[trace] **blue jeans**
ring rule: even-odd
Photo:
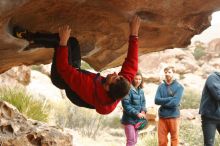
[[[204,117],[203,115],[202,118],[202,127],[204,139],[204,146],[214,146],[214,143],[216,130],[218,130],[219,135],[220,133],[220,121],[218,120],[216,120]]]

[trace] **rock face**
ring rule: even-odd
[[[20,114],[16,108],[6,102],[0,101],[0,140],[1,146],[9,146],[13,145],[20,146],[34,146],[38,145],[39,146],[71,146],[72,144],[72,137],[71,135],[60,130],[54,127],[50,127],[45,124],[41,123],[37,121],[27,120],[24,116]]]
[[[0,75],[0,80],[1,84],[0,87],[8,86],[12,87],[14,86],[25,85],[29,84],[29,83],[31,79],[31,69],[29,67],[22,65],[23,66],[14,67],[9,70],[5,72]]]
[[[0,72],[4,72],[13,66],[24,64],[30,64],[49,63],[52,57],[53,49],[34,49],[27,51],[22,50],[28,45],[27,41],[17,39],[10,35],[10,30],[13,25],[20,25],[34,32],[38,31],[55,33],[60,25],[69,24],[72,29],[72,36],[77,37],[80,43],[83,59],[96,69],[100,70],[120,65],[124,59],[127,51],[128,31],[128,22],[134,14],[139,15],[143,20],[141,25],[139,38],[140,54],[162,50],[175,47],[184,47],[189,44],[192,36],[201,32],[210,25],[210,14],[220,8],[220,0],[214,0],[204,1],[198,0],[192,1],[180,0],[176,1],[146,0],[92,0],[57,0],[53,1],[49,0],[17,0],[15,1],[1,0],[0,5],[0,42],[1,46],[0,51]]]
[[[213,55],[214,53],[216,57],[216,55],[219,56],[220,50],[220,38],[217,38],[213,40],[208,43],[208,46],[209,50],[207,50],[207,52]]]
[[[146,82],[151,82],[158,83],[162,80],[161,79],[160,77],[164,75],[163,70],[165,66],[170,65],[174,66],[177,74],[184,74],[194,72],[199,68],[196,61],[191,53],[187,51],[182,51],[184,50],[176,48],[174,49],[168,49],[164,51],[156,52],[151,53],[143,55],[139,57],[139,69],[143,72],[145,79]]]

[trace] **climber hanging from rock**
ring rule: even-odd
[[[83,107],[94,109],[101,114],[108,114],[112,112],[116,107],[120,100],[126,95],[127,95],[130,89],[130,84],[137,72],[138,68],[138,33],[140,25],[140,19],[138,16],[134,16],[130,23],[130,32],[128,49],[127,56],[122,66],[121,70],[118,74],[116,73],[109,74],[105,77],[99,75],[85,70],[80,69],[81,63],[81,58],[80,47],[78,42],[76,38],[70,36],[71,30],[69,26],[64,26],[59,28],[59,33],[52,34],[48,33],[42,33],[38,32],[34,33],[20,27],[14,27],[13,31],[13,35],[18,38],[22,39],[26,39],[31,44],[26,48],[30,48],[34,46],[51,48],[55,48],[54,55],[52,62],[51,71],[51,80],[54,85],[59,88],[65,90],[67,96],[71,102],[78,106]]]

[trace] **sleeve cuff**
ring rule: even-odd
[[[61,46],[60,44],[59,48],[67,48],[67,46]]]
[[[61,45],[57,48],[64,48],[64,49],[69,47],[67,46],[61,46]]]
[[[138,38],[138,36],[136,35],[130,35],[130,38]]]

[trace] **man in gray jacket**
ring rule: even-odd
[[[220,134],[220,72],[213,72],[207,79],[203,90],[202,95],[199,112],[201,115],[202,123],[202,127],[204,139],[204,146],[214,146],[214,144],[216,129],[217,129]]]

